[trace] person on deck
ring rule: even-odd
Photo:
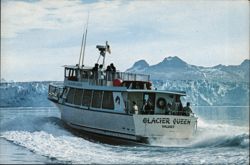
[[[94,79],[95,80],[97,80],[98,76],[98,72],[99,64],[97,62],[93,68],[92,67],[92,71]]]
[[[112,62],[110,65],[112,77],[112,80],[116,78],[116,73],[115,75],[116,71],[116,68]]]
[[[165,114],[168,115],[172,115],[171,108],[172,105],[169,103],[168,102],[166,107]]]
[[[110,65],[108,65],[106,69],[106,71],[112,71]]]
[[[110,65],[112,71],[115,72],[116,72],[116,68],[112,62]]]
[[[144,105],[143,108],[143,112],[144,110],[145,114],[154,114],[153,108],[151,103],[150,100],[147,100]]]
[[[190,107],[190,102],[187,102],[186,106],[183,108],[183,110],[186,116],[191,116],[189,115],[193,112],[192,111]]]
[[[99,65],[97,62],[94,67],[93,66],[92,71],[98,71]]]
[[[135,101],[131,102],[133,103],[132,112],[132,113],[137,114],[139,114],[138,107]]]
[[[100,64],[98,70],[98,84],[103,85],[104,75],[103,70],[103,66],[104,65]]]
[[[106,69],[106,74],[108,82],[109,81],[111,81],[111,72],[112,70],[109,64]]]

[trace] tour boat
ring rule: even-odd
[[[61,84],[49,84],[48,99],[54,102],[61,112],[61,120],[65,122],[69,127],[89,133],[125,140],[147,143],[152,138],[187,139],[192,138],[196,131],[197,123],[197,117],[192,113],[183,111],[183,107],[181,101],[181,97],[186,96],[185,92],[179,91],[170,91],[154,89],[149,75],[121,72],[109,66],[106,70],[105,63],[106,52],[110,52],[110,47],[106,41],[106,45],[97,45],[97,49],[101,52],[98,61],[102,56],[102,67],[94,66],[87,66],[83,65],[84,53],[86,41],[85,35],[84,47],[80,54],[79,63],[72,66],[68,65],[64,66],[64,82]]]

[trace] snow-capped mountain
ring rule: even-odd
[[[249,82],[249,72],[250,60],[246,60],[244,61],[239,65],[231,65],[227,66],[223,65],[219,65],[212,67],[204,67],[192,65],[188,64],[179,58],[175,56],[176,57],[168,57],[166,58],[161,62],[155,65],[149,65],[145,60],[141,60],[137,62],[130,68],[125,71],[128,72],[143,73],[150,74],[152,79],[163,80],[205,80],[228,81],[233,82],[237,81],[242,82]]]
[[[231,65],[227,66],[223,65],[219,65],[212,67],[204,67],[192,65],[188,64],[179,58],[175,56],[176,57],[167,57],[161,62],[155,65],[149,65],[145,60],[141,60],[137,62],[130,68],[126,72],[150,74],[151,78],[153,81],[154,86],[158,89],[186,91],[187,95],[186,100],[191,102],[197,105],[210,105],[245,106],[249,106],[249,72],[250,60],[245,60],[239,65]],[[139,65],[142,63],[144,65]]]
[[[149,66],[149,64],[144,60],[140,60],[136,62],[135,62],[132,68],[133,68],[134,71],[139,71],[139,72],[144,70],[148,68]]]

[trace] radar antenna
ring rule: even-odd
[[[101,45],[97,45],[96,47],[100,52],[100,54],[97,61],[98,64],[101,56],[103,57],[103,63],[102,64],[104,69],[105,67],[105,63],[106,53],[107,51],[110,55],[111,52],[109,44],[108,46],[108,41],[106,41],[106,45],[105,46]]]

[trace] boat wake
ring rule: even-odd
[[[171,140],[164,137],[160,139],[156,140],[151,140],[151,145],[170,147],[192,147],[196,148],[209,147],[239,147],[244,148],[249,147],[249,128],[247,127],[234,126],[226,124],[209,124],[205,122],[201,119],[198,119],[198,123],[199,127],[196,133],[192,139],[184,140]]]
[[[67,130],[60,119],[56,117],[36,117],[30,118],[27,116],[12,119],[5,122],[1,122],[2,128],[0,137],[12,142],[17,145],[22,146],[37,154],[68,163],[122,163],[126,162],[131,163],[137,163],[138,161],[142,163],[164,163],[168,162],[179,163],[186,159],[181,157],[180,162],[173,157],[178,153],[177,151],[180,147],[185,149],[180,152],[187,152],[182,155],[187,156],[193,150],[206,147],[207,148],[235,147],[244,148],[249,147],[249,134],[247,128],[227,125],[213,125],[200,121],[199,122],[200,125],[197,131],[197,135],[192,140],[178,141],[170,141],[164,138],[157,141],[151,141],[150,146],[117,146],[89,141],[76,136]],[[197,161],[199,156],[197,158],[193,158],[193,162]],[[153,155],[150,151],[149,150],[153,151]],[[168,153],[168,155],[164,154],[161,153]]]

